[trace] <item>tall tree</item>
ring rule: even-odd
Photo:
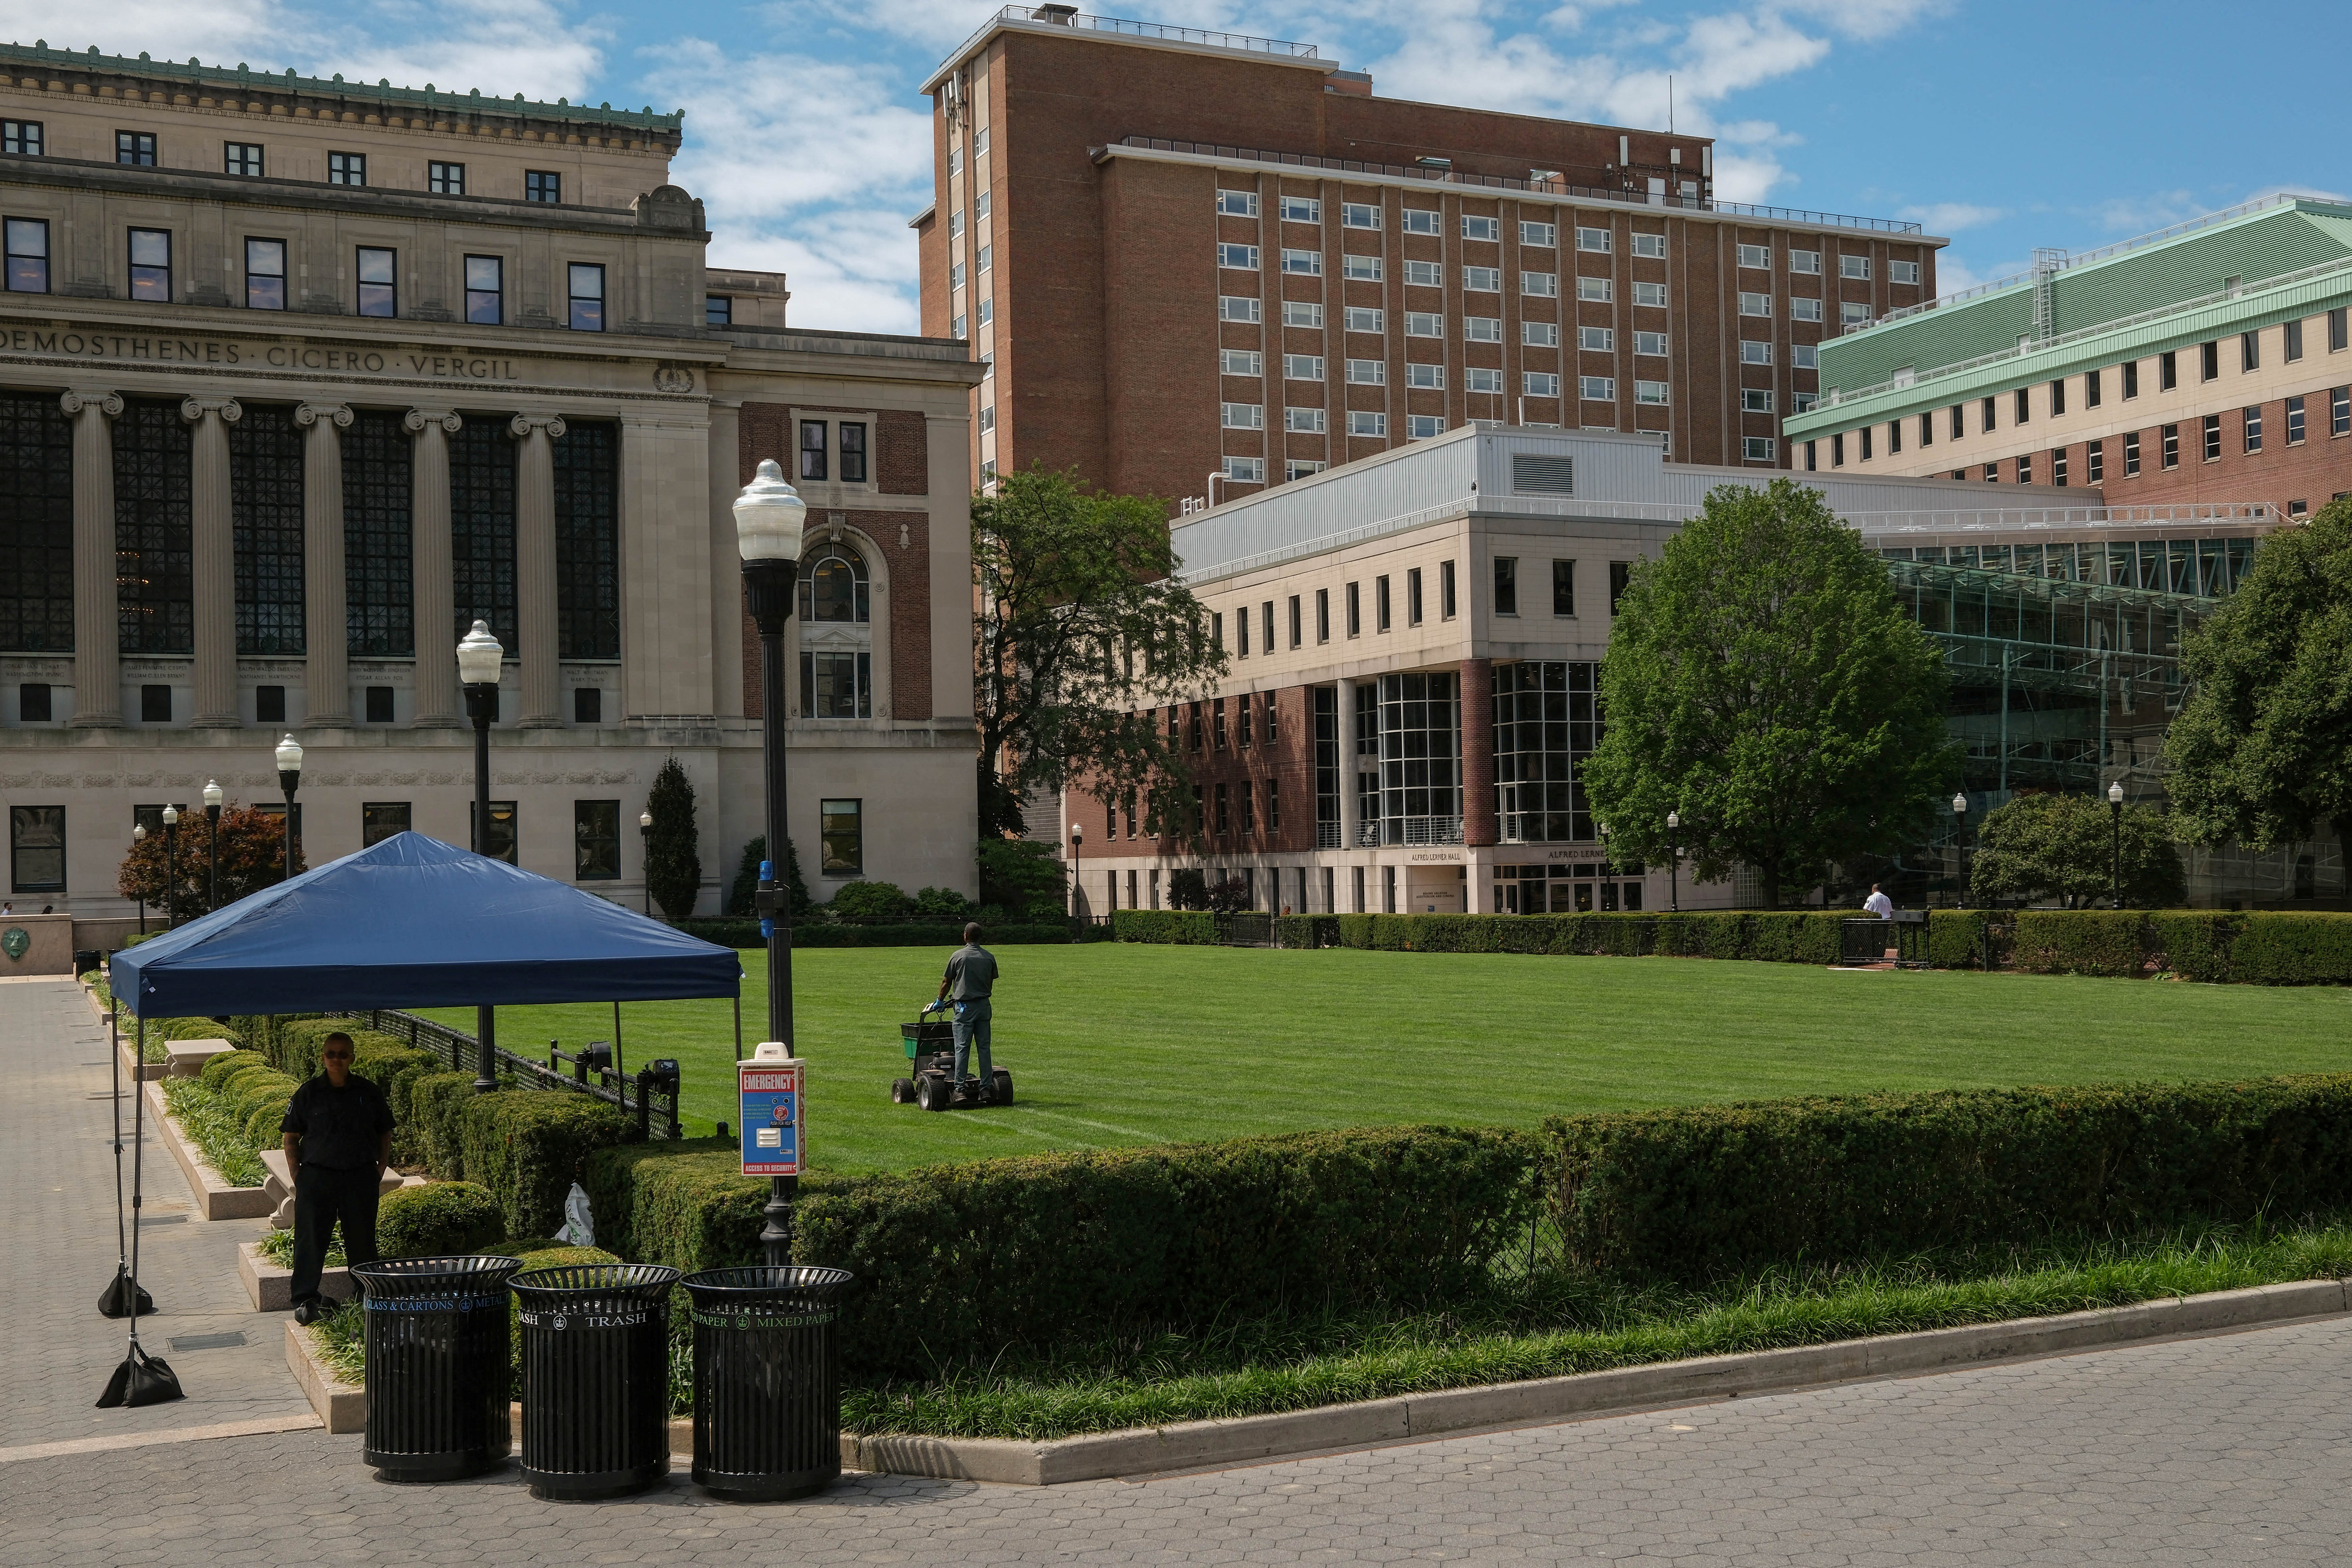
[[[981,600],[976,632],[981,835],[1019,834],[1024,800],[1033,790],[1058,790],[1076,779],[1114,799],[1136,797],[1160,821],[1188,820],[1176,808],[1190,794],[1183,756],[1150,708],[1221,677],[1228,661],[1197,598],[1172,575],[1176,568],[1163,500],[1082,489],[1074,471],[1055,473],[1039,467],[1003,478],[995,493],[976,496],[972,504],[973,557]]]
[[[2139,909],[2178,907],[2186,898],[2185,870],[2164,816],[2138,804],[2125,807],[2119,820],[2106,800],[2077,795],[2035,795],[2015,798],[1988,814],[1979,831],[1970,868],[1970,895],[1979,904],[2057,898],[2072,908],[2104,904],[2118,881],[2126,906]]]
[[[125,899],[143,899],[152,910],[172,907],[183,920],[207,912],[212,845],[208,821],[200,811],[183,815],[170,867],[175,888],[168,886],[165,835],[158,829],[134,843],[119,868],[118,892]],[[219,826],[220,890],[223,906],[285,879],[283,816],[248,806],[232,805],[224,811]],[[296,850],[297,872],[308,868],[307,857],[299,842]]]
[[[2206,844],[2233,837],[2251,849],[2265,850],[2331,831],[2352,850],[2352,498],[2335,500],[2306,523],[2265,539],[2242,585],[2184,642],[2181,665],[2191,692],[2168,734],[2166,751],[2172,770],[2166,782],[2179,837]]]
[[[651,897],[673,921],[691,916],[701,881],[694,788],[675,756],[667,759],[649,792],[647,808],[654,819],[646,842],[646,875]]]
[[[1777,907],[1784,889],[1811,888],[1832,859],[1892,850],[1924,832],[1929,806],[1957,769],[1945,731],[1943,656],[1898,604],[1884,566],[1827,508],[1821,494],[1781,479],[1763,489],[1730,484],[1711,491],[1701,512],[1667,541],[1657,562],[1636,564],[1618,603],[1603,672],[1605,732],[1582,775],[1612,852],[1657,861],[1677,844],[1703,879],[1721,879],[1744,864],[1762,877],[1767,902]],[[1668,812],[1680,813],[1679,831],[1666,829]]]

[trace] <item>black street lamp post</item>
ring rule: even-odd
[[[289,731],[277,747],[275,755],[284,803],[284,880],[294,878],[298,841],[296,824],[296,797],[305,752]]]
[[[793,1039],[791,963],[791,908],[776,877],[788,847],[784,632],[792,613],[807,508],[773,459],[766,459],[733,503],[747,609],[761,639],[766,858],[761,867],[756,901],[769,955],[769,1043],[782,1044],[789,1058]],[[793,1233],[792,1200],[796,1196],[797,1176],[774,1176],[760,1239],[769,1267],[790,1267]]]
[[[209,826],[208,873],[208,910],[217,910],[220,906],[217,856],[218,834],[224,795],[216,781],[208,780],[202,794]]]
[[[1950,803],[1955,817],[1956,845],[1958,870],[1958,908],[1965,909],[1967,900],[1966,818],[1968,801],[1965,791],[1957,791]]]
[[[650,831],[654,820],[648,808],[642,811],[639,818],[645,870],[645,913],[650,918]]]
[[[2111,784],[2106,795],[2111,808],[2112,848],[2111,871],[2111,908],[2119,911],[2124,906],[2120,886],[2120,827],[2124,798],[2124,790],[2119,781]]]
[[[1665,822],[1669,831],[1670,906],[1671,912],[1678,912],[1678,869],[1679,849],[1675,838],[1680,825],[1678,811],[1671,809]]]
[[[478,854],[488,856],[490,826],[489,795],[489,730],[498,714],[503,649],[479,618],[457,646],[456,655],[467,710],[475,731],[474,786],[472,847]],[[487,1005],[478,1006],[478,1072],[474,1089],[485,1094],[496,1089],[494,1008]]]
[[[166,847],[165,921],[167,930],[176,927],[176,827],[181,816],[175,805],[166,805],[162,815]]]
[[[139,913],[139,931],[141,935],[146,935],[146,914],[142,883],[140,887],[137,895]],[[143,825],[134,825],[133,834],[134,847],[142,842],[148,835]]]
[[[1072,858],[1072,880],[1070,904],[1070,914],[1074,921],[1081,918],[1084,896],[1082,881],[1082,847],[1084,836],[1082,826],[1074,823],[1071,827],[1069,838]]]

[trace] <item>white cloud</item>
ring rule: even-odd
[[[1811,17],[1848,37],[1863,40],[1873,40],[1888,36],[1923,18],[1944,14],[1951,8],[1951,0],[1780,0],[1786,10]]]
[[[2185,188],[2166,192],[2148,193],[2135,196],[2112,198],[2090,209],[2094,220],[2113,233],[2141,233],[2169,226],[2212,209],[2212,205]]]
[[[2007,209],[1955,202],[1905,206],[1898,211],[1897,216],[1920,223],[1929,234],[1948,237],[1972,227],[1979,227],[2009,216]]]

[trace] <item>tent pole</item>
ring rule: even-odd
[[[622,1048],[622,1033],[621,1005],[617,999],[613,1005],[614,1017],[614,1070],[617,1076],[624,1073]]]
[[[477,1092],[487,1093],[496,1089],[495,1063],[495,1033],[494,1006],[481,1005],[478,1009],[478,1075],[474,1086]]]

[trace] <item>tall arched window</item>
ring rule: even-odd
[[[861,555],[846,543],[829,542],[819,545],[802,561],[799,586],[802,715],[806,718],[847,720],[872,718],[871,675],[872,630],[870,622],[868,570]]]

